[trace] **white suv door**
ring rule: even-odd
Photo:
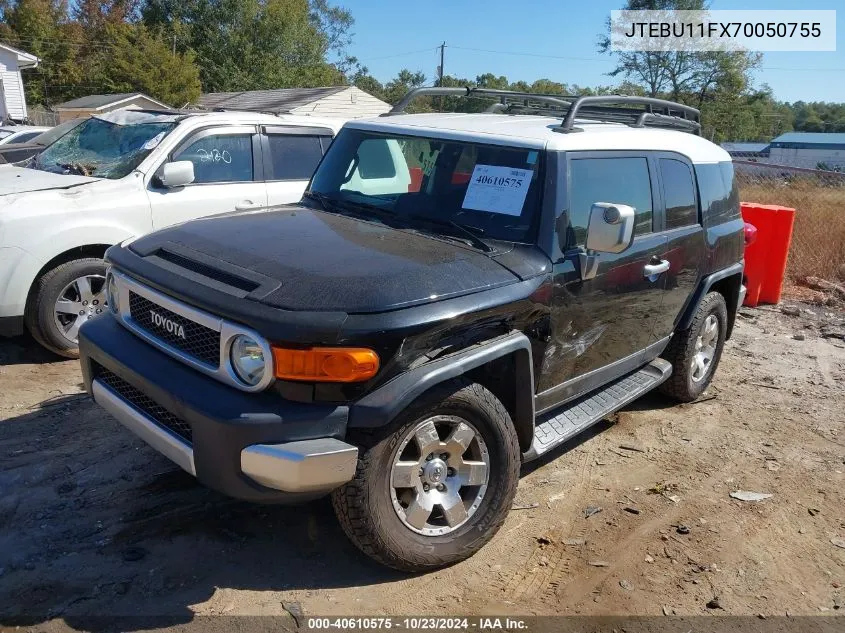
[[[262,167],[260,139],[255,125],[241,126],[219,126],[202,129],[192,133],[170,154],[165,162],[190,161],[194,167],[194,180],[191,184],[170,188],[162,186],[159,180],[153,177],[147,189],[151,207],[153,226],[157,229],[177,223],[205,216],[238,210],[263,207],[267,205],[267,188],[261,176]]]
[[[262,126],[262,145],[264,153],[264,173],[267,187],[268,205],[295,203],[299,201],[312,175],[333,138],[333,131],[327,128],[304,126]]]

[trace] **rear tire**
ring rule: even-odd
[[[401,413],[388,430],[360,449],[355,478],[331,495],[334,509],[344,531],[354,544],[366,554],[384,565],[406,572],[423,572],[454,564],[474,554],[495,535],[509,513],[518,483],[521,455],[516,433],[509,415],[500,401],[481,384],[455,381],[434,388]]]
[[[710,292],[700,302],[689,328],[675,333],[662,356],[673,365],[673,374],[659,388],[662,393],[682,402],[691,402],[700,396],[709,385],[720,360],[724,345],[727,328],[727,310],[724,298],[719,292]]]
[[[77,339],[79,326],[84,322],[106,312],[105,289],[105,264],[101,259],[83,258],[63,263],[44,274],[36,283],[30,295],[25,314],[25,324],[35,340],[44,347],[57,354],[69,358],[79,358]]]

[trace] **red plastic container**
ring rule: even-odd
[[[745,271],[747,291],[744,305],[755,306],[759,303],[777,304],[780,299],[794,223],[795,209],[774,205],[764,205],[742,202],[740,206],[743,220],[756,228],[756,238],[747,245],[745,251]]]

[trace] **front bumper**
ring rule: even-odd
[[[125,329],[110,314],[88,322],[80,331],[79,343],[85,386],[96,402],[147,443],[209,487],[236,498],[259,502],[276,503],[304,501],[324,495],[354,477],[358,449],[344,442],[348,410],[346,406],[294,403],[283,399],[272,391],[250,394],[222,384],[163,354]]]

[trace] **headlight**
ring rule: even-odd
[[[119,298],[119,293],[114,275],[109,272],[107,275],[106,284],[106,298],[108,305],[108,307],[113,314],[117,315],[120,311]]]
[[[258,342],[248,335],[240,334],[235,337],[231,346],[230,357],[232,368],[239,379],[249,386],[256,386],[263,380],[265,371],[265,355],[262,347]]]

